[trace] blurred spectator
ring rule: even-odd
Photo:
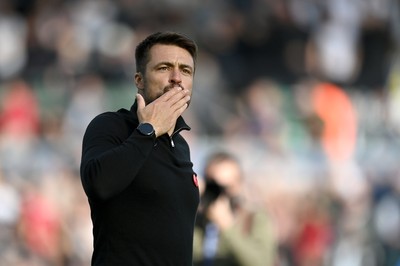
[[[37,134],[39,127],[39,108],[37,100],[32,90],[28,84],[20,79],[9,83],[3,96],[2,103],[2,109],[0,123],[2,134],[14,139],[20,140],[24,138],[28,138]]]
[[[0,123],[0,156],[3,168],[7,175],[10,174],[26,178],[26,174],[31,170],[27,164],[33,156],[39,129],[40,118],[39,115],[39,105],[36,97],[30,86],[25,82],[21,80],[17,80],[7,83],[1,100]]]
[[[330,208],[328,198],[321,194],[315,191],[310,191],[306,197],[302,198],[299,204],[299,210],[297,221],[299,223],[294,242],[293,251],[294,258],[298,265],[313,266],[324,265],[324,261],[325,261],[333,242],[333,230],[331,222],[332,217],[329,212]]]
[[[25,189],[21,207],[21,218],[19,226],[19,232],[20,236],[27,248],[40,258],[43,259],[43,262],[51,265],[62,265],[62,248],[60,248],[61,240],[61,223],[59,211],[53,202],[40,190],[40,186],[36,187],[36,185],[28,185]]]
[[[0,51],[0,79],[3,79],[15,77],[22,71],[26,64],[27,60],[26,37],[27,39],[27,27],[25,18],[13,10],[11,6],[7,5],[7,3],[0,4],[0,44],[1,42]]]
[[[21,199],[17,189],[10,182],[4,178],[3,172],[0,172],[0,229],[0,257],[5,257],[6,250],[8,245],[13,242],[16,231],[15,225],[18,223],[20,212],[20,203]]]
[[[252,136],[257,136],[265,146],[259,148],[267,149],[270,153],[283,153],[285,149],[285,134],[284,103],[284,95],[279,85],[270,80],[262,79],[256,79],[248,86],[238,100],[238,109],[239,115],[229,124],[225,128],[225,137],[228,138],[232,136],[241,136],[245,135]]]
[[[66,107],[61,127],[63,140],[61,140],[68,151],[76,161],[74,163],[77,168],[80,163],[81,143],[81,139],[89,123],[96,115],[105,111],[106,105],[106,101],[104,93],[105,89],[103,79],[99,76],[94,74],[92,75],[84,75],[77,80],[75,88],[72,89],[71,98]]]
[[[357,117],[351,101],[345,92],[341,88],[329,83],[320,83],[313,88],[312,97],[312,102],[315,113],[323,122],[323,130],[320,141],[328,158],[334,162],[345,162],[353,158],[357,137]]]
[[[241,265],[245,266],[250,265],[273,265],[276,254],[276,246],[272,223],[267,213],[263,211],[260,207],[252,206],[244,196],[243,174],[239,161],[230,154],[222,152],[218,152],[209,156],[204,172],[205,187],[201,197],[201,202],[199,212],[196,223],[194,242],[194,265]]]
[[[400,261],[400,195],[398,190],[386,188],[387,189],[381,189],[381,195],[377,198],[376,206],[372,214],[372,218],[373,226],[376,231],[378,239],[380,240],[382,245],[384,262],[383,265],[399,265]]]

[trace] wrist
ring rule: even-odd
[[[136,129],[141,135],[146,136],[153,137],[155,140],[156,136],[155,130],[152,124],[145,122],[144,123],[140,123]]]

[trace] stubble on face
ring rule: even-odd
[[[140,85],[139,93],[142,95],[145,100],[146,104],[149,104],[170,90],[177,87],[184,89],[189,89],[191,92],[191,87],[193,80],[193,75],[190,75],[190,69],[194,69],[193,60],[190,54],[182,48],[176,46],[162,45],[156,45],[151,48],[149,61],[146,66],[144,73],[138,73],[136,80]],[[176,77],[171,71],[175,71],[177,66],[179,67],[180,74],[178,73]],[[175,70],[171,69],[175,67]],[[185,74],[189,72],[189,74]]]
[[[140,90],[141,94],[143,97],[147,105],[160,97],[172,89],[176,87],[181,87],[179,88],[185,89],[183,85],[181,84],[176,83],[165,86],[163,90],[156,92],[146,89],[147,88],[148,88],[147,80],[145,78],[144,83],[144,87],[145,89]]]

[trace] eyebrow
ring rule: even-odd
[[[154,66],[157,67],[161,65],[165,65],[173,67],[175,65],[172,63],[167,61],[163,61],[158,63]],[[195,68],[187,64],[179,64],[179,67],[180,69],[189,68],[192,72],[194,69]]]

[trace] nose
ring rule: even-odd
[[[170,72],[170,75],[169,82],[174,84],[175,83],[179,84],[179,82],[180,84],[182,80],[181,78],[181,74],[179,70],[180,69],[174,69],[174,70]]]

